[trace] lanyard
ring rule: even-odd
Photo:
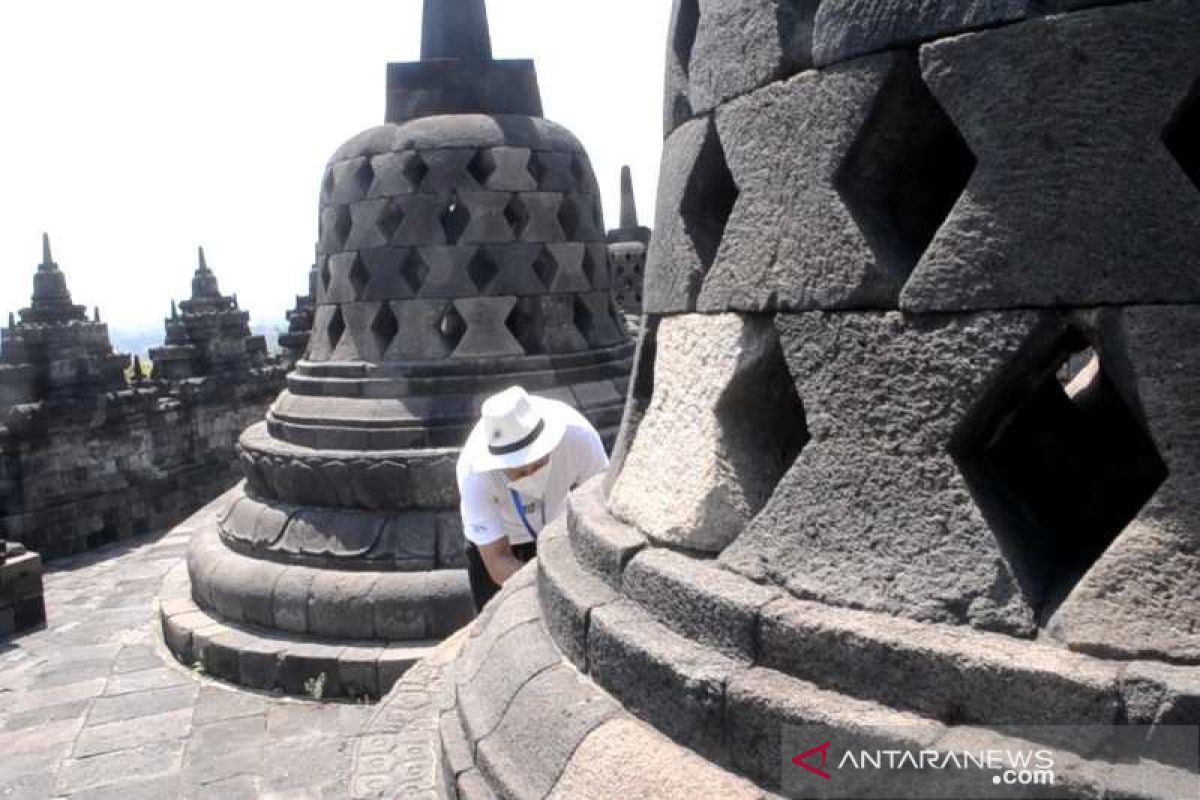
[[[526,529],[534,541],[536,542],[538,535],[531,525],[527,517],[526,510],[517,491],[511,488],[509,491],[515,507],[520,518]],[[543,527],[545,523],[545,502],[543,499],[542,512]]]

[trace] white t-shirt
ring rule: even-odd
[[[564,512],[567,494],[589,478],[608,468],[608,458],[598,433],[578,411],[559,401],[551,401],[557,404],[566,425],[562,440],[551,454],[549,462],[543,469],[549,470],[544,499],[521,497],[528,523],[537,533]],[[468,540],[477,546],[490,544],[506,537],[513,546],[533,541],[518,512],[502,471],[472,472],[465,454],[475,452],[476,439],[483,435],[482,426],[475,426],[457,463],[456,474],[461,500],[460,507],[464,533]]]

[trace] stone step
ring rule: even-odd
[[[1104,725],[1118,722],[1180,724],[1200,705],[1200,684],[1191,668],[1148,661],[1117,661],[1076,653],[1056,643],[1028,640],[956,625],[921,623],[880,613],[837,607],[796,598],[779,588],[758,584],[713,562],[646,545],[636,530],[614,519],[604,506],[598,482],[573,493],[563,545],[549,531],[539,550],[541,597],[550,631],[576,664],[594,672],[598,632],[603,632],[604,646],[651,654],[673,640],[697,651],[693,663],[716,656],[768,668],[832,691],[937,719],[967,724],[1010,725]],[[604,663],[622,664],[626,656],[609,654]]]
[[[436,641],[379,642],[375,641],[329,643],[298,634],[290,634],[249,625],[228,623],[204,610],[192,600],[190,580],[185,564],[178,564],[166,576],[157,605],[165,643],[178,660],[185,665],[244,687],[315,699],[376,699],[387,693],[406,672],[440,643]]]

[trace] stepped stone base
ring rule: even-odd
[[[36,553],[27,551],[19,544],[0,541],[0,638],[37,628],[45,623],[46,617],[43,595],[43,569],[41,557]]]
[[[355,698],[375,699],[387,693],[408,669],[430,653],[439,644],[435,641],[380,642],[376,641],[329,642],[298,634],[289,634],[250,625],[229,623],[207,612],[191,599],[191,585],[185,565],[179,564],[165,577],[158,611],[165,643],[178,660],[186,666],[203,669],[208,674],[250,688],[318,699]]]
[[[439,643],[432,637],[393,639],[388,637],[344,639],[319,638],[303,627],[295,632],[259,624],[243,615],[233,620],[196,603],[196,591],[186,564],[180,564],[167,574],[158,597],[158,613],[167,647],[185,666],[203,668],[207,673],[242,686],[303,697],[344,698],[378,698],[387,692],[403,674]],[[221,546],[216,537],[216,520],[238,494],[234,488],[188,518],[178,529],[192,534],[192,551]],[[252,566],[280,566],[251,559],[226,551],[235,562],[222,566],[232,576],[244,561]],[[253,585],[263,585],[269,600],[277,584],[240,573]],[[322,596],[306,595],[304,606],[322,606]],[[422,573],[397,573],[415,578]],[[352,578],[366,573],[349,573]]]
[[[638,532],[612,518],[604,508],[598,480],[572,495],[570,515],[542,534],[538,560],[518,573],[470,628],[439,654],[436,665],[424,665],[400,682],[379,711],[380,724],[406,731],[408,710],[421,708],[420,741],[400,757],[395,743],[365,739],[356,762],[356,797],[376,797],[419,788],[431,797],[480,798],[769,798],[796,788],[782,772],[792,726],[818,728],[841,748],[848,742],[881,749],[938,751],[1055,748],[1055,797],[1108,796],[1171,797],[1197,780],[1182,762],[1119,764],[1097,757],[1107,726],[1124,723],[1167,726],[1189,722],[1200,701],[1194,671],[1157,662],[1102,660],[1057,646],[954,626],[913,623],[883,614],[828,607],[793,599],[709,563],[650,546]],[[923,775],[896,775],[898,795],[921,791]],[[381,773],[389,764],[427,782],[418,787]],[[432,715],[438,714],[436,749],[429,743]],[[962,790],[982,776],[964,771]],[[1096,731],[1097,740],[1080,739],[1080,730]],[[1009,725],[1027,725],[1018,740]]]

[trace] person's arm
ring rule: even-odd
[[[489,544],[477,547],[488,574],[495,583],[502,586],[509,578],[524,566],[523,562],[516,558],[512,550],[508,537],[505,536]]]
[[[497,585],[501,585],[524,564],[514,556],[508,536],[504,533],[502,520],[486,488],[485,478],[479,474],[459,474],[460,505],[465,537],[477,548],[488,575]]]

